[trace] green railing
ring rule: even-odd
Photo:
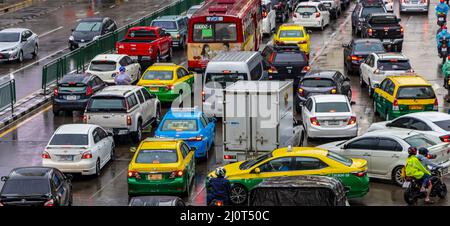
[[[45,65],[42,70],[42,89],[46,90],[49,85],[55,82],[64,75],[73,72],[81,73],[86,69],[85,67],[96,55],[115,51],[115,45],[118,40],[123,40],[129,28],[137,26],[149,26],[152,20],[153,20],[160,16],[167,15],[178,15],[187,10],[193,5],[198,4],[204,0],[181,0],[171,4],[120,28],[114,32],[104,36],[88,44],[62,56]]]
[[[5,109],[10,107],[12,112],[14,112],[14,105],[16,101],[15,90],[15,80],[13,79],[11,79],[7,81],[0,84],[0,111],[2,111]]]

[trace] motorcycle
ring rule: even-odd
[[[449,54],[448,51],[448,45],[449,39],[445,38],[441,38],[440,40],[441,46],[439,49],[439,57],[442,58],[442,64],[444,64]]]
[[[437,21],[437,25],[441,27],[442,26],[445,24],[446,24],[447,15],[445,13],[441,12],[439,14],[438,12]]]
[[[404,195],[404,199],[407,204],[412,205],[417,203],[418,199],[424,199],[426,196],[426,191],[422,192],[420,191],[423,183],[419,180],[414,179],[416,178],[412,178],[406,177],[402,188],[405,188]],[[437,196],[442,199],[446,198],[447,193],[447,189],[446,184],[442,181],[443,172],[442,168],[430,170],[432,175],[430,179],[430,183],[432,184],[432,189],[429,197],[435,197]]]

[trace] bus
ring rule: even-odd
[[[190,71],[203,72],[209,60],[218,54],[225,51],[258,51],[261,40],[261,35],[260,28],[262,19],[261,6],[261,0],[208,0],[189,20],[188,33],[188,67]]]

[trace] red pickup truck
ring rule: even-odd
[[[149,60],[155,62],[159,62],[163,59],[170,62],[172,55],[172,39],[169,33],[167,33],[161,28],[157,27],[143,26],[133,27],[129,29],[124,40],[118,41],[116,44],[116,49],[119,54],[126,54],[130,56],[137,56],[139,61],[145,60]]]

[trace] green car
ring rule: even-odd
[[[151,26],[154,26],[162,28],[168,33],[170,33],[173,41],[172,42],[172,46],[176,46],[181,48],[185,48],[186,46],[188,35],[188,19],[186,16],[174,15],[169,15],[165,16],[161,16],[156,19],[152,21]]]

